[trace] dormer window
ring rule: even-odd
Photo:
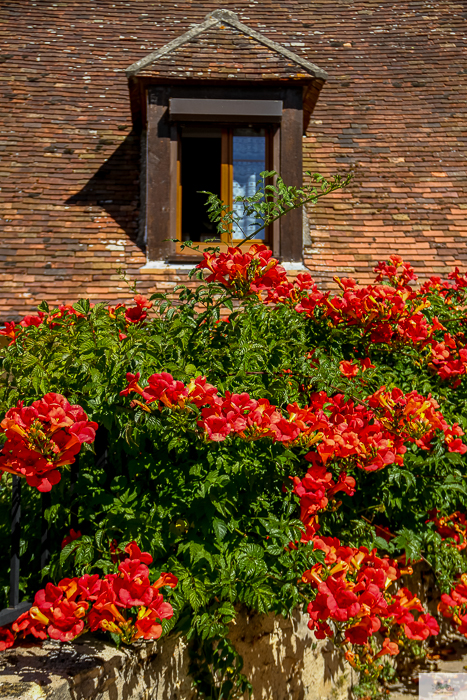
[[[177,239],[182,242],[189,240],[199,243],[215,238],[225,244],[229,241],[218,238],[215,226],[208,218],[206,206],[206,191],[216,194],[240,215],[244,214],[234,202],[237,196],[251,196],[256,190],[256,185],[260,178],[260,173],[272,168],[269,150],[272,135],[268,127],[254,126],[221,127],[185,125],[181,127],[178,145],[177,184],[177,207],[179,214],[177,218]],[[239,224],[234,226],[231,232],[232,241],[237,242],[254,233],[257,225],[252,217],[243,216]],[[262,231],[253,240],[267,241],[267,232]]]
[[[239,22],[235,14],[226,10],[216,10],[202,23],[172,42],[132,65],[128,71],[133,118],[145,141],[142,186],[143,217],[148,261],[183,262],[193,259],[194,252],[181,246],[188,240],[198,243],[201,251],[208,241],[218,236],[207,215],[203,190],[218,194],[225,203],[232,207],[236,196],[253,194],[261,171],[270,170],[278,171],[287,184],[300,186],[302,182],[302,136],[326,76],[324,71]],[[295,211],[257,236],[283,261],[302,262],[302,212]],[[243,239],[255,230],[253,220],[246,217],[230,233],[230,240],[218,240],[221,247]]]

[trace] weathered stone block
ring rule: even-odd
[[[195,700],[188,671],[189,659],[187,644],[180,639],[170,636],[158,642],[140,643],[131,648],[117,649],[90,636],[85,636],[72,645],[48,641],[42,645],[7,650],[0,658],[0,700]],[[292,619],[287,620],[279,616],[249,615],[242,609],[231,628],[230,637],[244,658],[244,671],[254,686],[254,700],[343,700],[348,697],[348,688],[355,679],[340,653],[335,652],[331,643],[327,641],[315,643],[313,634],[307,629],[307,617],[297,612]]]

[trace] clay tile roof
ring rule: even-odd
[[[204,22],[197,25],[173,41],[130,66],[126,72],[128,77],[157,78],[231,79],[252,80],[326,80],[327,74],[322,69],[271,40],[240,22],[235,13],[227,10],[216,10],[207,16]]]

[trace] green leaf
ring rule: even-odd
[[[112,640],[115,644],[117,648],[118,650],[121,644],[121,636],[115,633],[109,632],[111,633],[109,633]]]
[[[90,310],[90,303],[89,299],[80,299],[79,301],[74,304],[74,308],[80,313],[85,314],[83,315],[88,315]]]
[[[202,581],[193,577],[190,581],[190,586],[187,592],[188,601],[193,609],[197,612],[200,608],[202,606],[207,602],[206,589]]]
[[[223,540],[228,531],[228,530],[227,526],[225,522],[217,518],[213,520],[213,528],[217,539],[221,541]]]
[[[392,541],[395,548],[404,550],[408,563],[417,559],[420,559],[421,555],[421,537],[411,530],[405,527],[399,531],[397,535]]]
[[[61,550],[60,555],[60,564],[63,565],[74,551],[79,547],[79,543],[75,540],[75,541],[70,542]]]

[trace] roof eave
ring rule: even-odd
[[[152,85],[192,85],[201,83],[205,85],[222,86],[228,84],[238,87],[255,85],[258,81],[240,80],[233,81],[228,79],[221,80],[217,79],[200,80],[195,78],[175,77],[171,79],[165,77],[158,79],[146,77],[131,76],[128,82],[132,120],[135,128],[140,129],[146,124],[146,90]],[[304,133],[325,81],[309,76],[309,79],[286,80],[282,79],[263,81],[262,85],[266,87],[302,86],[303,92],[303,109]]]

